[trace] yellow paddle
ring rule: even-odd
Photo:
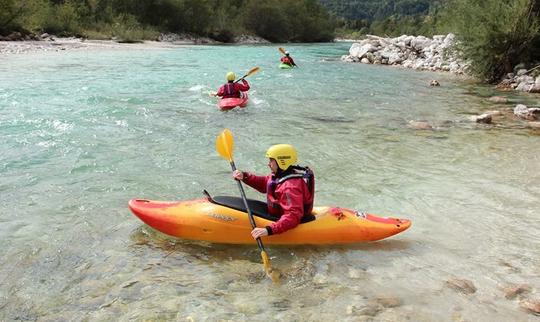
[[[232,134],[229,129],[225,129],[217,136],[216,143],[216,150],[220,156],[229,162],[233,171],[235,171],[236,167],[233,159],[234,139]],[[273,270],[270,264],[269,258],[265,250],[261,238],[256,239],[258,245],[261,252],[261,256],[266,274],[271,278],[274,283],[279,282],[279,273]],[[242,185],[240,181],[237,181],[241,196],[243,200],[252,228],[256,228],[256,224],[246,199],[245,192]]]
[[[246,74],[234,82],[236,83],[249,76],[259,71],[260,69],[259,67],[255,67],[251,69]]]

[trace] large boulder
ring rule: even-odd
[[[419,51],[421,51],[428,47],[430,44],[431,46],[431,40],[423,36],[418,36],[420,37],[417,37],[411,41],[411,46],[415,49]]]
[[[533,121],[537,119],[540,114],[540,108],[529,108],[525,105],[521,104],[518,104],[514,109],[514,114],[519,117],[524,119]]]

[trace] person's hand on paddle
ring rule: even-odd
[[[234,170],[232,174],[232,175],[235,180],[242,181],[244,178],[243,172],[238,170]]]
[[[255,239],[266,236],[268,236],[268,232],[266,228],[262,228],[256,227],[258,228],[254,228],[251,232],[252,237]]]

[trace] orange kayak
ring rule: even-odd
[[[219,100],[218,105],[221,110],[230,110],[238,106],[238,107],[242,108],[246,106],[247,106],[248,100],[248,94],[245,92],[241,92],[241,97],[239,98],[223,98]]]
[[[129,208],[138,217],[149,226],[161,232],[171,236],[186,239],[231,244],[253,244],[257,242],[250,236],[251,226],[241,198],[220,196],[212,197],[208,198],[173,202],[133,199],[129,201]],[[410,220],[404,219],[381,217],[345,208],[331,207],[314,207],[312,216],[295,228],[281,234],[263,237],[262,241],[266,244],[340,244],[375,241],[395,235],[409,228],[411,224]],[[269,216],[266,211],[266,203],[248,199],[249,205],[258,227],[265,227],[276,219]]]

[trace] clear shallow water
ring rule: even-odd
[[[286,45],[301,68],[290,71],[278,70],[278,46],[192,46],[170,49],[73,51],[2,57],[0,68],[0,260],[0,320],[184,320],[205,321],[228,320],[268,320],[319,321],[333,319],[356,321],[372,316],[375,320],[412,321],[534,321],[538,318],[519,308],[518,300],[505,300],[503,287],[524,282],[533,288],[528,297],[538,297],[540,287],[539,160],[540,136],[514,120],[487,127],[469,123],[466,116],[494,108],[483,98],[496,93],[447,75],[339,62],[338,58],[348,50],[348,43],[323,45]],[[414,224],[407,232],[380,242],[342,247],[268,247],[273,265],[285,273],[282,286],[274,287],[262,274],[259,254],[255,246],[224,246],[170,239],[147,228],[127,210],[127,201],[134,197],[167,200],[198,198],[204,188],[215,194],[237,194],[236,185],[230,178],[229,167],[214,151],[215,136],[226,126],[235,134],[237,167],[267,173],[265,150],[270,144],[290,142],[298,148],[302,162],[315,168],[317,181],[316,205],[341,205],[378,214],[410,218]],[[262,70],[249,78],[252,87],[250,105],[245,109],[221,113],[207,93],[217,89],[229,69],[241,74],[258,65]],[[472,280],[478,291],[465,296],[445,285],[452,278]],[[408,120],[427,120],[436,127],[436,131],[418,131],[407,128]],[[370,304],[378,297],[398,298],[399,306],[382,308]],[[538,103],[537,96],[511,96],[512,102]],[[441,88],[428,87],[430,78],[440,80]],[[263,198],[251,190],[249,197]]]

